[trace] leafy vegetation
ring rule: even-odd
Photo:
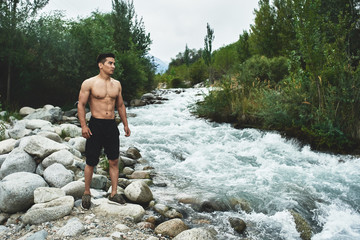
[[[360,55],[360,0],[332,0],[328,1],[318,0],[311,1],[303,0],[260,0],[258,9],[254,10],[255,20],[248,31],[243,31],[238,41],[211,52],[211,65],[207,64],[202,65],[199,59],[189,65],[176,63],[185,63],[184,54],[179,54],[173,59],[167,72],[160,79],[180,79],[190,85],[209,78],[208,74],[198,75],[196,81],[192,81],[190,73],[192,68],[203,66],[206,72],[210,72],[215,81],[216,88],[196,107],[197,114],[217,121],[234,123],[238,127],[253,127],[280,131],[288,135],[297,137],[311,144],[313,148],[338,152],[353,152],[360,144],[360,69],[359,65]],[[204,50],[198,50],[203,56],[207,47],[205,42]]]
[[[60,13],[36,15],[38,11],[47,4],[48,0],[35,1],[13,0],[0,1],[0,43],[2,47],[0,51],[0,101],[7,106],[18,106],[29,105],[33,107],[37,107],[49,104],[62,106],[71,105],[76,102],[82,81],[97,74],[96,57],[100,52],[114,52],[116,56],[116,69],[113,77],[121,82],[124,90],[123,95],[125,100],[130,100],[149,90],[153,89],[154,85],[155,67],[152,59],[148,57],[151,42],[150,35],[146,33],[142,19],[137,18],[132,1],[112,0],[113,9],[111,13],[105,13],[93,12],[89,17],[76,20],[64,20],[64,16]]]

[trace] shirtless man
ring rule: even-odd
[[[117,194],[117,187],[119,171],[118,168],[119,144],[119,131],[115,119],[115,114],[114,110],[116,106],[124,127],[126,137],[130,136],[131,132],[128,126],[126,115],[126,111],[121,92],[122,88],[120,82],[110,77],[114,73],[115,65],[115,56],[111,53],[106,53],[98,55],[97,62],[99,69],[99,74],[84,81],[80,89],[78,105],[78,116],[82,130],[82,136],[87,139],[85,152],[86,158],[86,164],[84,172],[85,178],[85,190],[82,199],[82,208],[89,209],[91,205],[91,197],[90,188],[94,167],[98,164],[101,149],[104,147],[104,151],[109,159],[109,172],[111,180],[112,191],[108,199],[120,203],[125,203],[121,195]],[[89,102],[91,116],[88,127],[85,117],[85,105]]]

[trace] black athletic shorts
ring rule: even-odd
[[[92,133],[91,137],[86,141],[85,153],[86,159],[86,164],[92,166],[96,166],[98,163],[101,150],[103,148],[106,155],[109,160],[113,160],[118,159],[119,155],[119,130],[115,121],[115,119],[99,119],[92,117],[91,118],[88,125]]]

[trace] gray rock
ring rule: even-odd
[[[15,139],[7,139],[0,142],[0,155],[9,153],[14,149],[16,141]]]
[[[37,109],[32,113],[31,113],[24,118],[25,119],[39,119],[48,121],[52,123],[54,123],[60,121],[61,121],[63,113],[61,109],[62,108],[57,107],[49,106],[51,105],[47,105],[42,108],[38,109]]]
[[[81,199],[82,196],[84,192],[85,188],[85,183],[81,181],[74,181],[69,183],[60,189],[64,190],[66,195],[68,195],[73,196],[75,200],[80,199]]]
[[[81,222],[78,218],[71,218],[66,224],[66,225],[61,228],[56,234],[62,237],[74,237],[81,234],[85,229],[84,225]]]
[[[43,203],[48,202],[61,197],[65,196],[65,191],[61,189],[57,188],[49,187],[38,187],[34,192],[34,201],[36,204],[39,203]]]
[[[151,171],[135,171],[131,174],[132,175],[126,176],[130,179],[151,179]]]
[[[143,94],[141,98],[141,100],[147,101],[150,100],[155,100],[156,98],[154,94],[150,93],[145,93],[147,94]]]
[[[22,107],[19,111],[19,114],[23,116],[29,115],[30,114],[34,112],[35,110],[34,108],[28,107],[24,106],[26,107]]]
[[[73,124],[64,123],[66,124],[60,124],[60,133],[57,133],[61,136],[67,136],[73,138],[77,137],[81,137],[82,136],[82,132],[81,128]]]
[[[72,209],[74,205],[74,198],[71,196],[65,196],[56,199],[49,202],[36,204],[34,205],[23,215],[22,220],[24,224],[39,224],[45,222],[56,220],[70,214]]]
[[[164,216],[170,219],[177,218],[183,218],[183,215],[175,209],[171,209],[167,211],[164,214]]]
[[[26,240],[46,240],[48,235],[48,232],[46,230],[43,230],[39,231],[26,238]]]
[[[138,159],[142,157],[139,150],[138,149],[134,147],[129,147],[131,148],[128,148],[126,152],[126,156],[133,159]]]
[[[144,204],[149,202],[153,199],[153,195],[150,189],[146,184],[141,181],[137,181],[132,183],[125,188],[125,194],[128,199],[132,201],[140,204]]]
[[[134,222],[139,222],[145,214],[145,211],[143,207],[139,205],[126,203],[127,204],[120,204],[113,202],[112,202],[105,198],[102,198],[98,199],[94,199],[93,201],[96,206],[93,210],[94,213],[102,216],[106,216],[110,217],[112,216],[127,217],[132,218]]]
[[[216,232],[213,232],[209,230],[202,228],[195,228],[187,230],[186,230],[178,234],[173,240],[187,240],[191,239],[202,240],[216,240]]]
[[[9,229],[6,226],[0,225],[0,234],[4,233],[5,232],[9,231]],[[1,236],[1,235],[0,235]]]
[[[36,188],[41,187],[46,187],[47,184],[42,177],[38,175],[33,173],[23,172],[17,172],[19,173],[14,173],[7,176],[0,182],[0,211],[7,213],[13,213],[23,211],[29,208],[34,202],[34,192]]]
[[[57,134],[53,132],[49,131],[42,131],[36,134],[47,138],[59,143],[63,142],[62,141],[61,137]]]
[[[121,156],[120,155],[120,159],[124,164],[124,166],[128,166],[129,167],[133,166],[138,162],[135,160],[127,157]]]
[[[41,176],[43,176],[44,172],[45,169],[41,163],[36,167],[36,169],[35,173]]]
[[[188,229],[188,226],[180,219],[176,218],[176,219],[169,220],[162,223],[155,228],[155,232],[156,234],[160,234],[166,236],[174,237],[181,233],[182,232]]]
[[[69,140],[71,141],[68,142],[71,147],[77,150],[82,153],[86,152],[85,151],[86,139],[83,137],[76,137]]]
[[[12,129],[9,129],[7,132],[10,138],[17,139],[19,139],[30,134],[31,132],[31,130],[25,128],[26,122],[25,120],[19,120],[21,121],[17,121]]]
[[[36,169],[36,163],[30,155],[24,151],[20,149],[14,149],[6,158],[2,165],[1,164],[0,174],[3,178],[4,177],[13,173],[20,172],[27,172],[34,173]]]
[[[41,128],[46,126],[50,126],[52,125],[49,121],[38,119],[29,119],[31,120],[27,120],[25,126],[28,129],[34,130],[35,129],[41,129]]]
[[[55,163],[45,169],[44,174],[44,178],[49,184],[49,185],[54,187],[61,188],[67,184],[73,181],[74,177],[74,175],[71,171],[66,169],[63,165],[58,163]]]
[[[131,175],[134,171],[134,169],[129,167],[125,167],[123,170],[123,173],[126,175]]]
[[[36,136],[33,136],[29,137],[27,144],[24,146],[24,150],[30,154],[38,157],[38,158],[42,159],[48,156],[52,153],[65,149],[68,149],[69,147],[54,141],[42,136],[34,135]]]
[[[74,155],[68,151],[66,150],[61,150],[51,154],[42,161],[42,165],[46,168],[50,166],[55,163],[59,163],[66,167],[68,167],[72,165],[74,161]]]
[[[107,177],[103,175],[93,174],[92,182],[91,183],[90,187],[96,189],[101,189],[105,190],[107,185],[108,179]]]
[[[0,156],[0,169],[2,165],[5,160],[9,154],[3,154],[1,155]],[[0,175],[0,180],[1,178],[1,173]]]
[[[166,211],[167,212],[169,209],[169,207],[163,204],[158,204],[160,203],[156,204],[155,203],[154,210],[162,215],[164,215]]]
[[[236,218],[230,217],[229,220],[231,227],[237,232],[241,234],[245,231],[246,227],[246,223],[241,219],[240,218]]]

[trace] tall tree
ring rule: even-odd
[[[207,34],[204,39],[204,46],[203,57],[206,65],[208,66],[209,70],[209,78],[210,82],[213,82],[212,65],[213,60],[212,57],[212,44],[214,40],[215,36],[214,35],[214,31],[210,26],[208,22],[207,25]]]
[[[17,53],[18,46],[14,44],[17,40],[19,34],[19,30],[27,21],[31,17],[36,16],[34,15],[50,1],[48,0],[6,0],[2,0],[0,3],[0,31],[1,35],[0,39],[0,43],[5,50],[0,57],[4,61],[7,63],[7,81],[6,100],[9,104],[11,100],[11,87],[13,66],[15,62],[16,63],[19,53]]]

